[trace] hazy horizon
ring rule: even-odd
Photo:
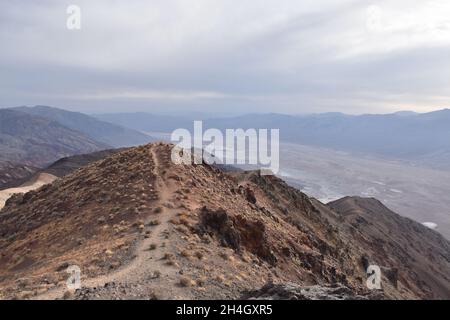
[[[0,109],[9,109],[25,107],[29,108],[38,107],[49,107],[74,112],[78,112],[93,116],[107,114],[136,114],[143,113],[167,116],[188,116],[192,117],[193,115],[212,116],[219,118],[222,117],[229,117],[250,115],[254,114],[261,115],[266,115],[273,114],[295,116],[305,116],[319,114],[340,114],[353,116],[372,115],[378,115],[399,114],[403,113],[424,114],[448,110],[450,110],[450,108],[444,107],[428,111],[398,110],[393,110],[385,113],[373,112],[351,113],[334,110],[334,111],[315,112],[295,113],[291,113],[271,111],[264,111],[260,112],[256,111],[248,111],[250,112],[242,111],[241,112],[235,111],[231,112],[224,111],[216,112],[205,110],[206,111],[197,110],[199,111],[187,110],[161,110],[157,109],[127,110],[126,109],[122,110],[118,109],[111,112],[92,112],[84,111],[69,107],[67,108],[58,106],[37,104],[35,105],[0,106]]]

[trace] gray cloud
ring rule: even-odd
[[[226,111],[252,112],[257,111],[296,113],[330,111],[340,111],[352,113],[385,112],[402,109],[425,111],[450,106],[450,60],[450,4],[445,1],[378,1],[376,7],[369,1],[344,1],[250,0],[238,1],[218,0],[86,1],[16,1],[0,3],[0,106],[46,104],[91,112],[127,110],[165,111],[169,110]],[[82,31],[66,30],[66,7],[74,2],[82,9]]]

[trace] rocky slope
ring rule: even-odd
[[[357,197],[347,197],[330,203],[329,207],[341,215],[343,223],[341,224],[345,232],[352,233],[360,248],[367,252],[363,257],[364,263],[375,264],[384,267],[385,273],[403,285],[407,284],[409,289],[438,296],[448,296],[450,288],[450,271],[449,267],[450,255],[450,247],[449,242],[436,232],[412,220],[400,216],[390,210],[377,200]],[[414,282],[405,281],[405,277],[417,278],[423,280]]]
[[[352,290],[344,286],[337,284],[321,286],[320,285],[310,286],[303,286],[293,283],[279,284],[269,283],[260,289],[245,293],[241,298],[245,300],[323,300],[371,300],[382,299],[383,297],[381,293],[373,292],[371,294],[363,295],[355,295]]]
[[[302,287],[315,286],[315,292],[327,292],[338,297],[350,298],[373,297],[373,293],[366,288],[366,267],[370,264],[379,264],[383,272],[381,297],[394,299],[411,298],[417,299],[450,298],[449,259],[449,243],[442,237],[416,223],[387,212],[374,209],[381,219],[362,204],[356,213],[348,214],[346,207],[334,202],[327,206],[291,187],[276,177],[260,175],[256,172],[224,172],[208,165],[176,166],[170,160],[171,145],[153,144],[123,151],[74,171],[65,177],[35,191],[12,197],[0,213],[0,289],[3,298],[148,299],[214,299],[239,298],[271,283],[277,285],[294,284],[297,294],[303,294]],[[82,289],[72,293],[66,290],[67,268],[70,264],[81,267]]]

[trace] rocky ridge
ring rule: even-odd
[[[225,172],[209,165],[175,165],[170,161],[171,145],[154,144],[125,150],[76,170],[51,184],[29,193],[12,197],[0,213],[0,287],[3,298],[147,299],[235,299],[273,283],[276,289],[264,290],[254,297],[269,295],[290,284],[316,292],[347,298],[374,297],[366,285],[366,267],[372,263],[382,266],[382,297],[390,299],[446,299],[450,297],[449,260],[449,242],[438,234],[410,220],[397,216],[379,203],[359,202],[358,213],[348,213],[344,205],[337,203],[326,205],[289,186],[277,177],[261,175],[257,172]],[[82,271],[82,289],[70,293],[64,284],[67,278],[66,268],[76,264]],[[303,289],[294,289],[303,297],[309,298]]]

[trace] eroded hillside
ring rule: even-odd
[[[171,145],[154,144],[123,151],[82,168],[38,190],[12,197],[0,214],[0,285],[2,298],[59,298],[96,299],[100,298],[165,299],[182,298],[203,299],[238,298],[269,283],[293,283],[301,286],[316,285],[339,285],[347,288],[346,294],[362,297],[375,296],[366,288],[366,268],[369,263],[376,263],[383,267],[382,296],[389,298],[449,298],[449,244],[444,238],[409,220],[405,229],[405,219],[390,216],[382,219],[364,214],[352,217],[335,205],[327,206],[292,188],[276,177],[262,176],[257,172],[243,173],[229,173],[207,165],[174,165],[170,160]],[[68,265],[78,265],[82,272],[82,289],[70,294],[65,287]],[[414,246],[414,256],[408,259],[409,246]],[[433,269],[426,262],[433,261]],[[415,240],[419,245],[404,240]]]

